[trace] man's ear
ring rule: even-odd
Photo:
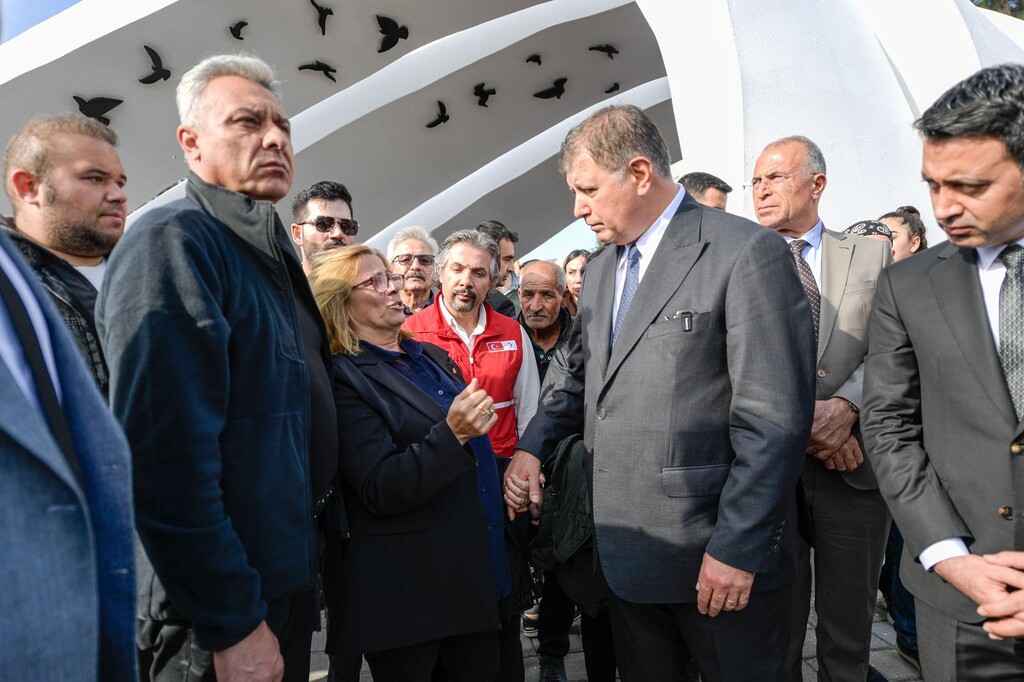
[[[10,179],[10,185],[12,186],[16,196],[11,198],[13,200],[16,198],[21,203],[38,206],[42,197],[42,182],[40,177],[33,173],[24,169],[16,168],[11,172]]]
[[[562,296],[561,308],[567,308],[571,295],[570,290],[566,289]]]
[[[653,169],[653,165],[650,160],[643,156],[639,156],[632,159],[627,166],[627,177],[631,178],[635,184],[638,196],[644,196],[651,188],[654,174]]]
[[[825,174],[821,173],[816,173],[812,180],[812,195],[815,200],[819,199],[827,185],[827,178]]]
[[[301,247],[303,245],[302,226],[292,222],[291,227],[291,234],[293,242],[297,245]]]
[[[201,156],[200,152],[197,132],[190,128],[182,125],[177,128],[176,134],[177,140],[187,161],[192,162],[201,160]]]

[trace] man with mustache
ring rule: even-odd
[[[409,226],[398,230],[388,244],[387,259],[393,273],[405,275],[405,283],[400,295],[403,302],[405,314],[409,316],[432,304],[434,300],[434,293],[432,288],[433,268],[438,248],[437,241],[421,226]]]
[[[557,264],[545,261],[534,260],[522,267],[520,290],[521,312],[518,319],[530,335],[541,381],[556,351],[566,340],[572,320],[566,307],[569,296],[564,272]]]
[[[292,203],[293,219],[291,226],[291,238],[301,251],[303,271],[309,276],[313,260],[319,253],[354,243],[359,225],[353,218],[351,194],[344,184],[323,179],[299,193]]]
[[[96,317],[111,374],[111,407],[127,433],[133,455],[137,532],[152,567],[140,567],[138,639],[142,680],[308,680],[311,635],[318,618],[313,590],[317,568],[315,516],[329,495],[337,464],[337,420],[331,390],[330,353],[324,326],[288,234],[273,206],[288,193],[294,175],[290,128],[270,65],[253,56],[222,55],[205,59],[183,76],[176,93],[180,121],[176,136],[189,166],[185,197],[143,215],[111,257]]]

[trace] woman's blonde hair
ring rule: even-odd
[[[316,304],[324,321],[332,354],[343,354],[354,355],[360,352],[359,339],[356,334],[348,310],[348,300],[354,290],[360,258],[369,254],[378,258],[390,274],[384,255],[377,250],[364,245],[355,244],[324,252],[315,258],[309,280]],[[402,341],[413,337],[407,332],[401,329],[397,340]]]

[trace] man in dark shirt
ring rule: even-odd
[[[540,376],[542,382],[556,350],[567,338],[572,319],[566,307],[569,296],[564,271],[557,264],[536,260],[523,265],[519,293],[522,309],[518,319],[530,336]]]
[[[337,433],[326,332],[290,239],[273,206],[290,191],[293,166],[289,121],[281,105],[272,69],[258,58],[228,55],[207,58],[184,75],[176,91],[181,125],[176,136],[190,167],[185,198],[144,214],[111,257],[96,316],[111,375],[111,407],[128,434],[133,455],[137,531],[154,571],[140,576],[139,635],[141,677],[146,680],[308,680],[310,641],[317,617],[314,595],[318,547],[313,515],[329,490],[337,468]]]
[[[116,150],[117,136],[108,126],[78,114],[60,114],[35,117],[10,139],[4,159],[4,185],[14,211],[14,218],[8,222],[0,220],[4,230],[18,248],[57,307],[66,326],[80,349],[101,392],[105,397],[108,389],[108,373],[96,330],[94,312],[96,298],[105,270],[107,257],[123,233],[126,215],[125,174]]]

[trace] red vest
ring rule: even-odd
[[[518,322],[495,311],[485,302],[487,323],[484,330],[475,340],[472,356],[463,340],[450,328],[440,309],[444,304],[439,293],[433,304],[408,318],[403,326],[405,330],[414,334],[417,341],[431,343],[444,349],[458,366],[467,381],[477,377],[480,386],[494,401],[494,408],[499,418],[488,434],[495,454],[511,458],[518,440],[517,422],[513,398],[513,387],[518,376],[524,357],[522,328]]]

